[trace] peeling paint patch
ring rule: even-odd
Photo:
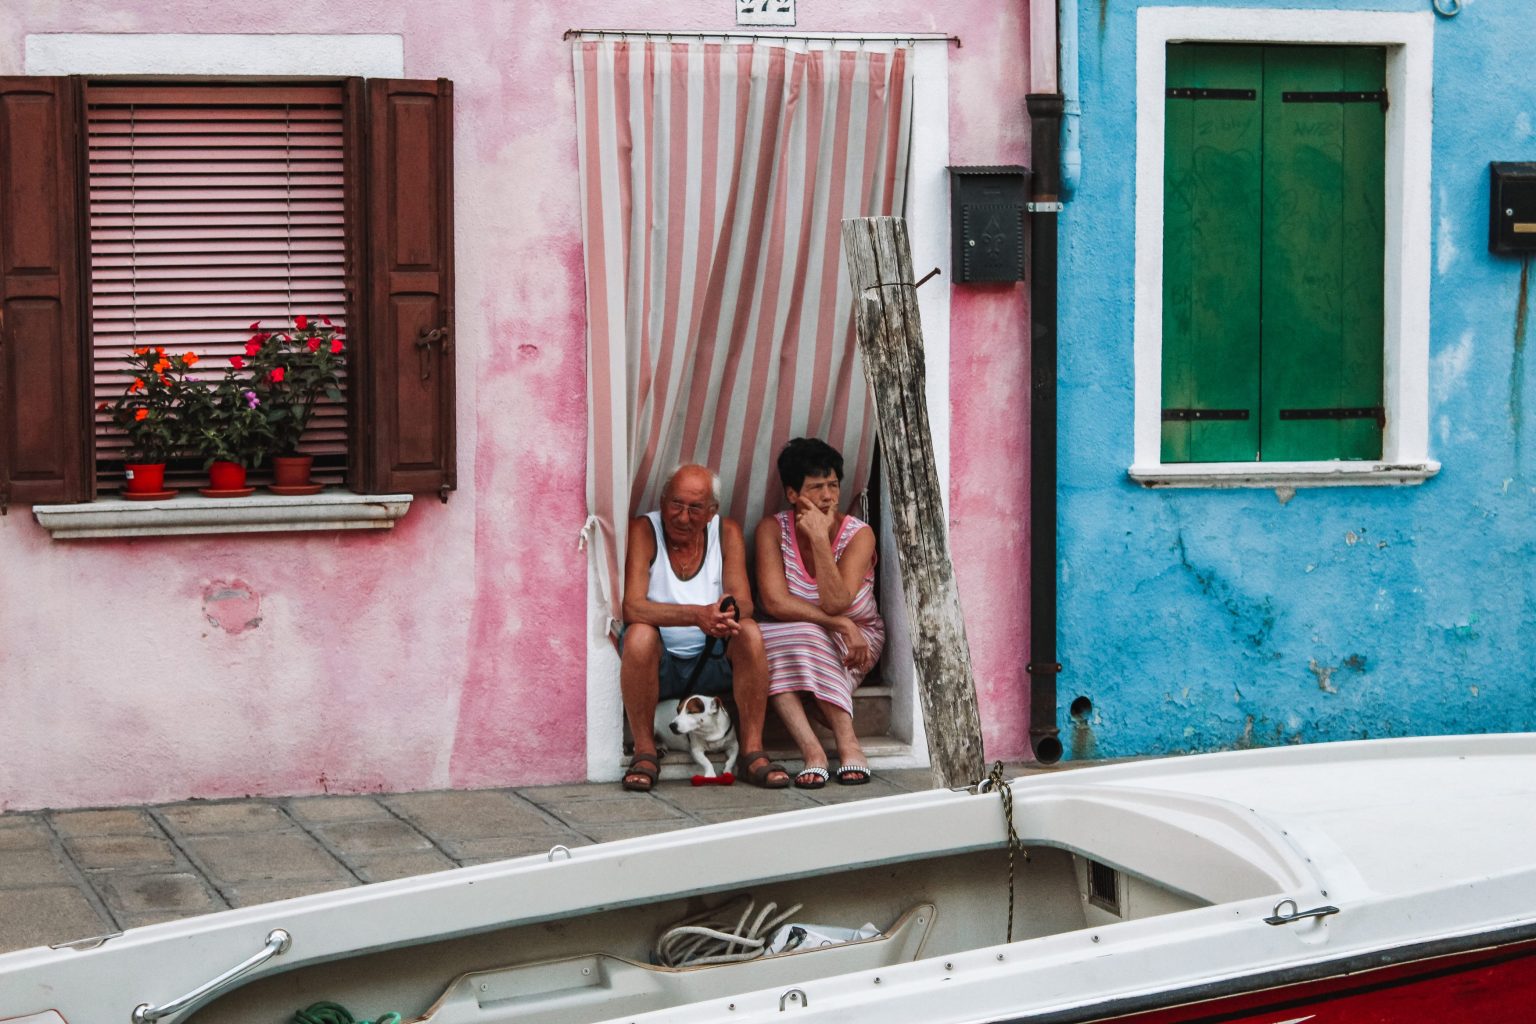
[[[1460,251],[1455,244],[1455,223],[1451,215],[1443,213],[1439,220],[1436,239],[1437,271],[1442,276],[1448,275]],[[1445,211],[1451,207],[1447,187],[1441,186],[1440,208]]]
[[[1444,402],[1463,386],[1463,378],[1472,364],[1475,333],[1469,328],[1463,332],[1455,343],[1446,347],[1432,358],[1432,371],[1431,378],[1433,394],[1437,402]]]
[[[1317,677],[1318,687],[1323,692],[1332,694],[1340,692],[1332,685],[1331,680],[1336,668],[1332,666],[1320,665],[1316,659],[1309,659],[1309,669]]]
[[[203,611],[210,624],[232,635],[236,635],[259,626],[261,622],[260,607],[260,596],[243,581],[236,580],[231,582],[213,581],[203,591]]]
[[[1204,595],[1214,598],[1232,620],[1232,624],[1248,645],[1257,650],[1266,646],[1274,627],[1275,621],[1271,600],[1256,601],[1246,597],[1211,571],[1196,567],[1189,559],[1182,531],[1176,535],[1173,547],[1177,553],[1180,565],[1195,581]]]
[[[1346,531],[1344,538],[1345,542],[1348,546],[1354,546],[1359,542],[1360,538],[1359,534],[1351,530],[1352,531]]]
[[[1351,654],[1344,659],[1341,667],[1346,668],[1354,672],[1359,673],[1365,672],[1367,664],[1367,660],[1366,656],[1358,654]]]
[[[1275,492],[1278,502],[1283,506],[1287,505],[1295,496],[1296,492],[1295,488],[1290,486],[1277,487]]]

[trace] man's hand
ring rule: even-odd
[[[834,621],[834,630],[842,640],[845,648],[843,663],[846,667],[858,672],[865,672],[873,666],[875,660],[871,649],[858,625],[847,616],[838,616]]]
[[[709,637],[722,638],[733,638],[741,630],[735,611],[722,611],[717,604],[693,606],[696,613],[695,625]]]

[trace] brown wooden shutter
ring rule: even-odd
[[[0,319],[0,502],[43,503],[90,500],[93,486],[89,465],[90,420],[85,408],[86,387],[81,289],[81,204],[78,172],[80,107],[78,82],[68,78],[0,77]]]
[[[364,486],[372,492],[446,493],[456,487],[455,446],[452,176],[452,82],[373,79],[368,82],[367,273],[368,278],[366,357],[367,394],[362,405],[369,435]]]

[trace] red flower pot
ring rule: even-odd
[[[159,493],[164,492],[165,463],[127,463],[125,467],[126,475],[124,490],[128,493],[136,494]]]
[[[246,468],[238,463],[227,461],[214,461],[209,468],[210,490],[218,492],[231,492],[245,489]]]

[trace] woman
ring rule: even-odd
[[[774,620],[759,623],[769,666],[769,698],[802,753],[805,766],[795,779],[797,788],[821,789],[831,776],[827,756],[808,721],[802,695],[812,696],[835,738],[840,764],[835,778],[843,786],[867,783],[871,774],[853,728],[852,692],[880,656],[886,633],[874,599],[875,538],[870,527],[855,517],[838,513],[844,460],[834,448],[818,439],[796,438],[778,456],[778,470],[790,509],[760,521],[754,537],[761,609]]]

